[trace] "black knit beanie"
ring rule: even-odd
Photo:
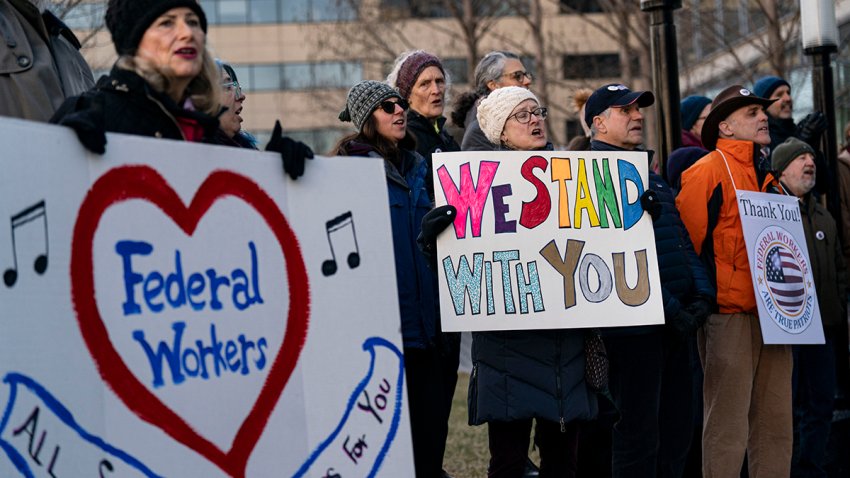
[[[113,43],[119,55],[134,55],[143,36],[148,27],[161,15],[171,9],[181,7],[188,7],[198,15],[203,31],[207,33],[207,21],[203,10],[196,0],[109,0],[105,18],[105,22],[112,36]]]

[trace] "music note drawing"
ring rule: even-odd
[[[45,201],[43,200],[28,207],[11,217],[11,242],[12,248],[13,266],[5,271],[3,275],[3,279],[6,286],[10,288],[17,282],[18,276],[18,244],[16,237],[23,227],[29,224],[39,225],[39,221],[43,227],[43,234],[36,234],[39,240],[38,245],[43,238],[43,253],[37,253],[33,265],[34,271],[41,276],[46,271],[48,264],[48,238],[47,219]]]
[[[334,234],[350,226],[351,232],[351,242],[353,242],[353,252],[348,253],[347,260],[348,267],[353,269],[359,266],[360,262],[359,250],[353,217],[350,210],[326,222],[326,231],[332,256],[331,259],[325,260],[322,264],[322,271],[323,275],[328,276],[335,274],[338,269],[334,247],[334,236],[340,237]],[[340,241],[347,239],[347,235],[339,238]]]

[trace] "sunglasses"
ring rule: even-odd
[[[409,106],[407,101],[403,99],[399,99],[396,101],[386,100],[381,102],[379,106],[385,113],[389,114],[393,114],[397,105],[401,107],[403,111],[408,109]]]
[[[529,81],[533,81],[533,74],[529,72],[520,70],[510,73],[503,74],[502,76],[506,76],[509,77],[518,83],[522,83],[523,77],[527,77]]]

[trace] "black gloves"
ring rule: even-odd
[[[671,325],[674,330],[679,336],[684,338],[691,337],[699,328],[703,326],[708,317],[712,312],[713,306],[710,301],[702,297],[697,297],[695,300],[686,306],[681,308],[678,314],[672,320]]]
[[[640,196],[640,202],[643,209],[649,213],[654,222],[661,214],[662,207],[657,194],[654,190],[648,189]]]
[[[436,257],[436,244],[437,236],[453,223],[457,214],[456,208],[451,205],[447,205],[435,208],[429,212],[422,218],[421,231],[417,239],[417,243],[421,251],[428,261],[429,266],[435,271],[437,270]]]
[[[107,140],[105,134],[105,126],[97,119],[102,119],[102,115],[94,114],[90,114],[90,112],[75,112],[64,117],[59,124],[70,127],[74,130],[80,141],[86,149],[97,154],[104,154]]]
[[[825,116],[822,112],[816,111],[806,116],[798,123],[795,136],[808,144],[817,150],[819,147],[818,143],[822,134],[826,131],[827,123]]]
[[[305,159],[313,159],[313,151],[305,144],[287,137],[282,137],[282,128],[280,122],[276,121],[271,138],[265,150],[280,153],[284,170],[293,180],[303,175],[305,168]]]

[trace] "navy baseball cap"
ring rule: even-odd
[[[613,83],[601,87],[595,91],[588,99],[585,105],[585,121],[588,127],[592,126],[593,118],[607,109],[611,107],[625,107],[636,102],[640,108],[651,106],[654,102],[654,95],[648,91],[632,91],[626,86],[621,84]]]

